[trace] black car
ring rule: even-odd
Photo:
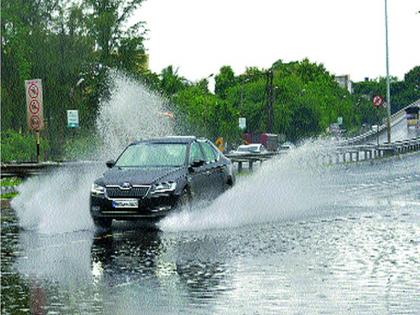
[[[115,161],[110,161],[106,163],[109,168],[102,177],[97,179],[92,186],[90,198],[90,212],[96,227],[109,228],[114,220],[138,220],[150,222],[156,222],[172,211],[190,203],[195,198],[213,198],[234,184],[235,180],[231,161],[222,154],[210,141],[193,137],[166,137],[135,142],[129,145]]]

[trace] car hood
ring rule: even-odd
[[[102,185],[121,185],[127,182],[132,185],[141,184],[153,184],[162,181],[175,181],[179,178],[185,174],[186,169],[185,167],[173,168],[120,168],[114,167],[104,173],[103,177],[97,180],[96,183]]]

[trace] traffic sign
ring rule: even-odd
[[[78,110],[67,110],[67,127],[70,128],[78,128],[79,126],[79,115]]]
[[[373,104],[375,107],[379,107],[383,105],[383,98],[381,96],[377,95],[375,96],[374,96],[372,100]]]
[[[244,117],[239,117],[239,127],[241,130],[245,130],[246,128],[246,118]]]
[[[44,128],[43,115],[43,105],[42,82],[40,79],[34,79],[32,80],[26,80],[25,83],[26,105],[27,107],[27,122],[29,130],[39,131]]]
[[[31,114],[35,115],[39,113],[40,109],[40,105],[38,101],[36,99],[32,99],[34,100],[31,100],[29,105],[29,109],[31,113]]]
[[[41,126],[41,122],[38,116],[34,115],[32,117],[31,115],[30,122],[30,128],[33,130],[39,130]]]
[[[215,142],[215,144],[220,151],[223,152],[224,150],[224,141],[222,137],[218,137]]]

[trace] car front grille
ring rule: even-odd
[[[146,196],[150,188],[150,186],[136,186],[132,187],[129,189],[121,189],[121,187],[117,186],[107,186],[106,189],[107,196],[110,198],[142,198]]]

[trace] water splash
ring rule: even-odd
[[[114,83],[109,100],[101,102],[96,125],[98,133],[101,139],[96,146],[92,146],[90,155],[99,157],[100,165],[88,165],[78,168],[61,169],[45,176],[31,178],[26,181],[18,188],[19,194],[11,203],[19,218],[19,223],[23,228],[37,230],[43,233],[53,233],[68,232],[91,228],[93,225],[89,213],[89,192],[91,184],[105,170],[104,161],[111,158],[115,158],[127,144],[136,139],[173,134],[171,122],[166,116],[162,115],[166,107],[166,102],[156,94],[150,91],[142,84],[117,72],[112,72],[111,77]]]
[[[232,227],[243,225],[317,215],[324,211],[326,206],[332,205],[340,198],[345,198],[338,194],[332,195],[329,189],[336,179],[323,164],[322,160],[318,159],[321,153],[327,153],[335,148],[335,143],[311,140],[296,149],[292,150],[287,154],[271,160],[267,162],[252,175],[247,178],[243,178],[231,189],[222,195],[207,207],[201,208],[197,207],[189,212],[184,211],[168,217],[160,222],[160,228],[165,231],[198,230]]]
[[[167,109],[167,103],[161,96],[151,91],[137,81],[133,79],[116,72],[111,72],[112,81],[115,82],[115,88],[109,100],[103,101],[100,105],[96,125],[97,131],[104,144],[103,146],[99,148],[99,153],[103,160],[114,157],[118,154],[132,141],[146,138],[170,135],[173,135],[173,125],[172,120],[164,115]]]

